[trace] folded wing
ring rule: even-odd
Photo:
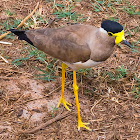
[[[26,35],[36,48],[37,48],[50,55],[51,56],[70,63],[79,62],[79,61],[84,62],[90,59],[90,56],[91,52],[89,47],[87,43],[85,41],[84,44],[81,37],[80,39],[80,35],[77,35],[73,29],[69,29],[61,28],[58,29],[44,28],[45,29],[29,30],[25,32]]]

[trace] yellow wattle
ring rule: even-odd
[[[124,30],[120,31],[122,32],[114,33],[112,33],[111,32],[112,36],[116,36],[115,43],[116,44],[120,43],[121,41],[125,40],[124,34]]]

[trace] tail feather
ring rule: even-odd
[[[12,29],[8,30],[10,31],[16,35],[17,35],[19,40],[24,40],[30,44],[33,45],[33,44],[30,39],[29,39],[25,33],[25,31],[21,30]]]

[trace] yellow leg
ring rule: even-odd
[[[65,70],[67,67],[67,65],[63,63],[62,64],[62,91],[60,100],[57,107],[59,107],[62,102],[64,106],[67,110],[71,111],[70,110],[67,105],[73,106],[65,100],[64,96],[64,92],[65,80]]]
[[[73,88],[75,97],[77,110],[78,116],[78,129],[79,131],[81,126],[82,127],[86,129],[91,131],[91,129],[90,128],[85,126],[86,125],[90,124],[88,123],[83,123],[81,120],[80,111],[78,97],[78,87],[76,81],[76,73],[77,72],[73,71]]]

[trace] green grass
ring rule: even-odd
[[[54,119],[55,116],[55,112],[59,109],[55,107],[52,107],[52,109],[51,114]]]
[[[116,14],[116,10],[117,10],[119,5],[121,4],[125,4],[126,5],[120,8],[125,12],[130,15],[140,15],[140,11],[136,11],[136,7],[138,6],[130,5],[129,1],[125,0],[126,1],[120,0],[107,0],[109,1],[103,0],[94,0],[94,2],[89,2],[91,3],[91,7],[93,8],[95,12],[100,12],[107,11],[108,13],[108,8],[111,8],[113,13]]]
[[[14,12],[13,12],[8,9],[4,11],[6,12],[5,13],[9,16],[12,16],[16,13]]]
[[[125,66],[122,66],[118,68],[114,71],[116,72],[113,72],[109,71],[104,74],[109,76],[108,77],[112,80],[116,80],[116,81],[120,79],[125,78],[130,72],[127,71],[129,70],[123,67]],[[137,99],[139,98],[140,94],[140,78],[139,78],[135,76],[134,77],[132,73],[131,76],[131,78],[134,78],[135,84],[133,86],[133,90],[132,88],[131,93],[135,94],[134,95],[134,98]]]
[[[34,75],[36,79],[42,79],[40,80],[50,81],[55,80],[53,79],[57,76],[54,75],[55,71],[53,67],[54,64],[56,60],[54,58],[52,62],[48,64],[46,61],[46,54],[41,51],[40,51],[36,48],[30,45],[30,47],[25,47],[24,51],[22,51],[23,54],[26,53],[28,54],[24,57],[19,58],[15,59],[10,63],[13,64],[17,66],[22,66],[24,62],[32,58],[33,57],[37,60],[41,62],[41,63],[45,63],[46,66],[47,64],[46,69],[48,70],[43,70],[39,68],[35,67],[33,68],[37,69],[37,70],[42,72],[42,74]]]
[[[128,71],[125,67],[124,69],[124,66],[120,66],[120,67],[116,69],[116,71],[118,75],[117,74],[117,79],[123,78],[126,77],[127,73],[128,75]]]
[[[132,91],[130,92],[136,94],[134,95],[135,99],[139,98],[140,94],[140,78],[136,77],[135,75],[134,78],[137,83],[138,84],[134,85]]]
[[[56,77],[54,73],[55,73],[54,66],[53,68],[55,61],[56,63],[56,59],[54,57],[53,59],[50,64],[49,62],[46,67],[46,70],[43,70],[39,68],[35,68],[38,70],[42,72],[42,74],[37,74],[35,75],[36,79],[44,80],[45,81],[49,81],[49,82],[54,80]]]
[[[140,95],[140,85],[137,87],[133,86],[133,88],[131,92],[132,93],[136,94],[134,96],[135,99],[138,99]]]
[[[130,48],[133,53],[137,53],[140,54],[140,51],[138,49],[140,48],[137,46],[140,42],[140,41],[134,42],[133,40],[131,43],[132,48]]]
[[[117,17],[111,17],[107,19],[110,20],[118,22],[119,18]]]
[[[80,16],[80,14],[76,14],[76,12],[74,12],[70,11],[74,8],[72,6],[69,10],[65,11],[67,10],[63,10],[66,8],[61,6],[61,8],[64,8],[62,10],[58,10],[53,13],[53,15],[56,15],[58,19],[59,18],[68,18],[68,20],[77,20],[78,16]],[[56,5],[57,7],[58,7],[58,5]],[[60,6],[59,4],[59,8]]]
[[[2,21],[0,24],[1,27],[0,32],[0,34],[1,34],[5,33],[7,30],[17,27],[18,24],[20,24],[21,20],[9,19],[5,21]],[[15,39],[15,36],[11,33],[7,35],[6,38]]]
[[[78,76],[80,74],[81,76],[81,74],[87,77],[91,76],[91,74],[92,68],[88,68],[84,69],[80,69],[77,73]]]
[[[20,58],[16,59],[11,62],[11,64],[13,64],[17,66],[21,66],[23,63],[21,62],[29,59],[31,58],[27,56],[28,57]]]
[[[116,72],[108,72],[110,71],[106,72],[106,76],[107,74],[111,80],[118,80],[126,77],[128,73],[128,71],[125,67],[124,69],[124,66],[122,66],[118,67],[115,71]]]
[[[95,12],[99,12],[103,11],[103,8],[101,7],[104,7],[102,2],[102,4],[99,3],[99,1],[95,1],[99,4],[96,4],[92,2],[90,3],[92,4],[91,7],[93,8]]]
[[[40,51],[36,48],[28,44],[30,47],[25,47],[25,52],[24,51],[21,53],[25,54],[23,53],[28,53],[29,54],[25,57],[22,57],[14,60],[10,63],[17,65],[18,66],[22,65],[22,62],[31,58],[33,57],[37,58],[35,59],[38,60],[42,62],[44,62],[46,58],[45,57],[45,53],[44,53],[41,51]]]
[[[62,18],[66,20],[67,21],[82,22],[88,18],[83,16],[84,15],[79,14],[78,15],[76,11],[73,11],[73,8],[76,6],[71,6],[70,8],[70,5],[67,9],[65,6],[66,5],[60,4],[55,3],[54,7],[55,9],[54,13],[52,13],[52,15],[56,15],[57,18]]]
[[[36,68],[37,70],[42,72],[42,74],[38,74],[34,75],[35,77],[35,79],[39,79],[45,81],[49,81],[47,82],[53,81],[56,77],[55,75],[54,77],[54,72],[53,67],[49,66],[53,64],[49,64],[47,67],[47,71],[45,70],[39,69],[41,68]]]
[[[139,32],[140,32],[140,27],[139,26],[132,29],[129,29],[131,30],[126,33],[128,33],[130,38],[132,37],[132,33],[134,35]]]
[[[131,15],[140,15],[140,11],[136,11],[136,6],[130,5],[128,6],[124,6],[122,10],[128,14]]]
[[[75,13],[77,12],[66,11],[68,12],[62,11],[56,11],[52,14],[55,15],[57,15],[57,18],[66,18],[66,17],[70,20],[77,20],[77,19],[79,15],[77,14]]]
[[[108,11],[107,8],[112,6],[113,2],[112,4],[111,0],[108,1],[110,2],[106,2],[106,0],[95,0],[93,4],[93,2],[91,2],[91,6],[94,10],[96,12],[100,12],[104,11],[104,8],[107,12]]]
[[[136,27],[132,29],[130,29],[133,34],[137,34],[135,33],[140,32],[140,27],[138,27],[140,26]]]

